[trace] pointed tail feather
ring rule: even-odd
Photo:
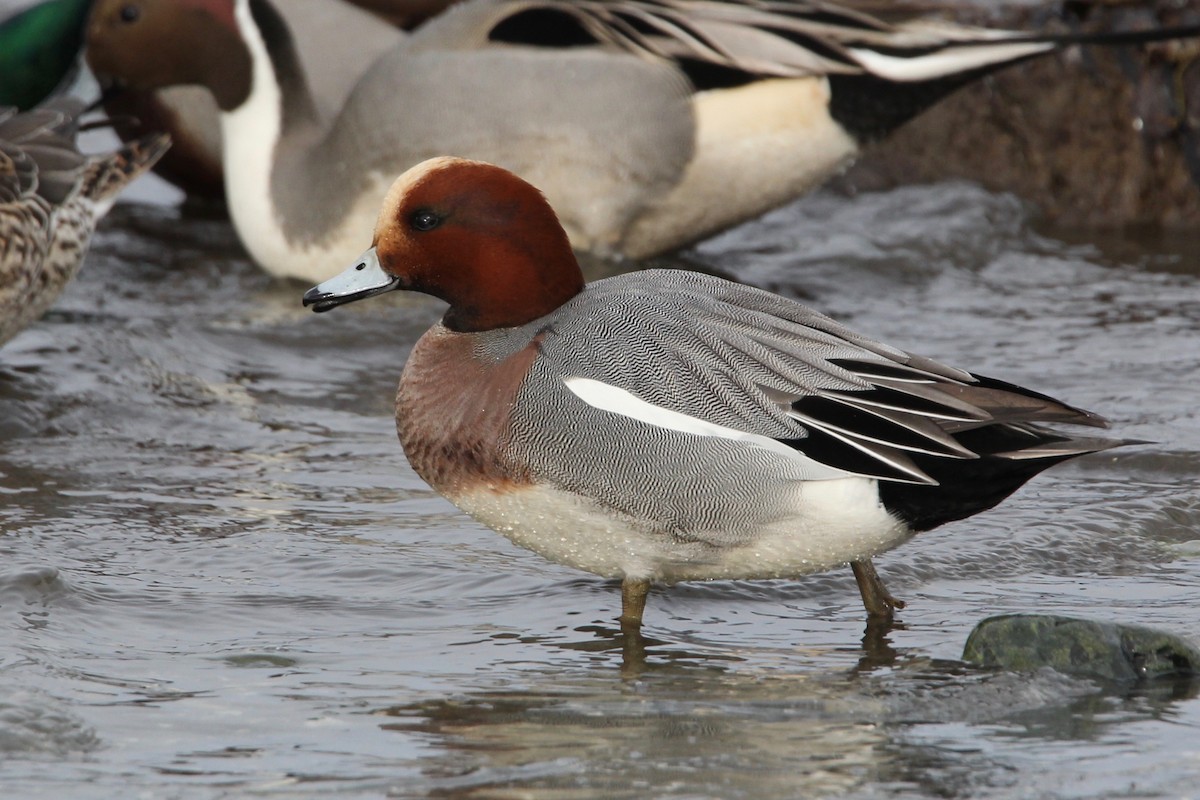
[[[126,144],[120,149],[112,153],[94,158],[81,187],[82,195],[92,200],[97,206],[97,219],[106,212],[122,189],[153,166],[171,146],[171,140],[168,134],[155,134]]]

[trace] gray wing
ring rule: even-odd
[[[51,205],[61,204],[72,192],[82,175],[87,159],[79,153],[75,145],[76,117],[82,110],[83,103],[64,99],[49,105],[22,113],[16,113],[16,109],[0,109],[0,150],[5,160],[5,167],[1,174],[4,184],[2,201],[9,202],[36,194]]]
[[[936,483],[917,463],[925,458],[972,459],[978,455],[955,438],[958,433],[982,426],[1056,422],[1103,426],[1103,419],[1039,394],[955,369],[896,349],[857,334],[805,306],[761,290],[694,273],[649,270],[596,283],[549,322],[540,339],[539,385],[558,388],[571,378],[587,379],[628,392],[646,404],[729,430],[776,441],[839,474],[925,484]],[[618,426],[620,430],[586,432],[581,435],[637,437],[647,423],[636,419],[615,421],[611,413],[595,424]],[[545,408],[579,408],[562,395],[541,405]]]
[[[575,242],[602,251],[613,244],[603,238],[611,231],[624,231],[643,205],[670,191],[679,181],[694,152],[693,88],[672,65],[608,49],[489,46],[489,32],[502,24],[519,4],[469,2],[454,6],[423,25],[411,37],[376,61],[354,88],[320,147],[329,157],[296,165],[294,185],[277,188],[278,201],[294,206],[288,217],[319,221],[328,217],[326,208],[349,202],[369,179],[389,182],[398,174],[425,159],[450,154],[486,161],[507,168],[545,191]],[[344,163],[364,164],[374,175],[341,175]],[[329,186],[334,195],[313,196],[304,186]],[[649,113],[656,124],[645,124]]]
[[[628,52],[644,59],[668,61],[682,67],[697,62],[755,76],[789,77],[870,73],[897,80],[923,80],[1000,63],[1054,48],[1057,44],[1025,33],[991,30],[926,19],[914,19],[895,24],[856,10],[821,2],[779,2],[744,0],[510,0],[463,4],[471,9],[427,39],[432,43],[468,47],[504,44],[558,47],[600,46]]]

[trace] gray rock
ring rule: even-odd
[[[1048,666],[1061,673],[1124,682],[1195,677],[1200,671],[1200,650],[1180,637],[1151,628],[1048,615],[1003,615],[985,619],[973,630],[964,647],[963,660],[975,664],[1017,671],[1033,671]]]

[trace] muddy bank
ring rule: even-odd
[[[1188,42],[1144,47],[1076,47],[1008,69],[959,91],[874,147],[835,186],[845,191],[863,191],[956,178],[968,179],[996,191],[1011,191],[1034,203],[1046,221],[1067,226],[1142,226],[1191,227],[1200,222],[1200,64],[1200,39]],[[1014,3],[984,5],[958,0],[902,4],[904,9],[930,10],[959,22],[1025,30],[1118,31],[1200,23],[1200,2]],[[884,3],[858,4],[879,13]]]

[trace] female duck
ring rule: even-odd
[[[7,341],[45,312],[79,270],[95,226],[128,183],[151,167],[169,147],[169,138],[161,135],[148,137],[107,155],[85,156],[76,147],[77,118],[83,104],[64,98],[24,113],[0,107],[0,345]]]

